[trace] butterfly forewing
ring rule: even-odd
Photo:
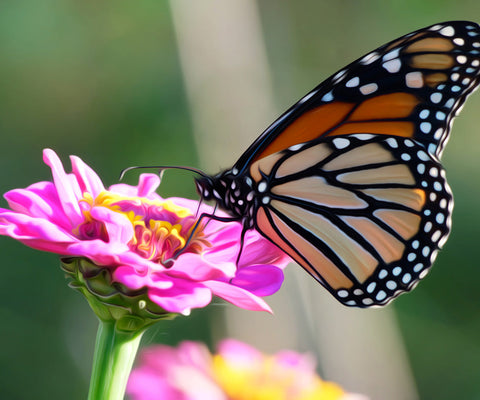
[[[399,293],[410,289],[429,270],[438,250],[449,234],[452,199],[441,165],[426,152],[424,147],[409,139],[361,134],[325,138],[319,143],[313,142],[255,162],[251,168],[256,170],[269,169],[269,175],[260,182],[265,182],[261,207],[256,216],[256,229],[285,251],[319,281],[342,302],[348,305],[365,306],[384,304]]]
[[[462,21],[454,21],[431,26],[404,36],[385,45],[359,59],[330,77],[301,99],[268,128],[241,157],[235,166],[241,172],[253,161],[285,149],[293,145],[314,140],[320,137],[358,133],[366,133],[401,136],[414,139],[425,145],[431,154],[439,157],[447,140],[452,119],[465,101],[467,95],[478,86],[479,74],[480,27],[475,23]]]

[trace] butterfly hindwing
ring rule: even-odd
[[[361,134],[327,138],[275,154],[253,164],[252,170],[266,172],[258,183],[265,182],[261,206],[256,215],[256,229],[280,247],[302,266],[344,304],[363,307],[384,304],[400,293],[411,289],[428,271],[439,249],[447,239],[450,228],[450,217],[453,204],[452,197],[441,165],[426,152],[424,147],[407,138]],[[253,174],[254,179],[263,175]]]
[[[382,46],[354,62],[330,77],[296,103],[266,130],[241,157],[235,166],[240,171],[244,170],[251,162],[285,149],[295,144],[311,141],[323,136],[331,136],[358,133],[368,133],[399,136],[414,139],[425,145],[430,154],[439,157],[447,140],[451,122],[469,94],[478,85],[480,66],[480,28],[475,22],[453,21],[435,25],[413,32]]]

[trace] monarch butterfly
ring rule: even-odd
[[[201,215],[226,221],[237,220],[243,223],[244,230],[255,229],[289,255],[344,305],[362,307],[386,304],[402,292],[409,291],[426,275],[449,234],[453,200],[440,160],[453,120],[468,96],[480,82],[480,27],[470,21],[453,21],[433,25],[398,38],[361,57],[317,86],[270,125],[231,168],[216,175],[195,178],[197,189],[202,199],[215,201],[231,218]]]

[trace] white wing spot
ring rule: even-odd
[[[457,62],[461,64],[465,64],[467,60],[467,57],[463,55],[460,55],[456,57],[457,61]]]
[[[400,275],[400,274],[402,271],[401,267],[398,266],[396,267],[392,270],[392,274],[396,276]]]
[[[413,271],[417,273],[421,271],[424,267],[425,266],[421,263],[418,263],[414,266]]]
[[[378,275],[379,279],[385,279],[383,278],[387,277],[388,273],[385,269],[381,269],[383,270],[380,270]]]
[[[431,240],[434,242],[438,241],[438,239],[439,239],[441,235],[441,231],[439,230],[438,230],[432,235]]]
[[[342,138],[335,138],[333,141],[333,143],[337,149],[343,149],[349,146],[350,145],[350,141],[348,139]]]
[[[443,28],[438,32],[444,36],[450,37],[454,36],[455,32],[454,28],[451,26],[447,26]]]
[[[465,43],[464,39],[460,38],[454,38],[453,41],[456,45],[463,46]]]
[[[368,293],[372,293],[374,290],[376,286],[376,282],[371,282],[367,287],[367,289],[366,289]]]
[[[365,65],[371,64],[379,58],[379,54],[375,52],[373,52],[363,57],[359,62]]]
[[[402,153],[401,158],[404,161],[409,161],[411,160],[411,156],[407,153]]]
[[[383,61],[387,61],[395,59],[398,57],[400,49],[396,49],[391,51],[390,52],[383,56]]]
[[[358,86],[360,81],[359,82],[359,77],[355,77],[346,82],[345,86],[348,87],[354,87]]]
[[[395,290],[397,287],[397,283],[395,281],[391,280],[386,283],[386,287],[390,290]]]
[[[429,160],[429,156],[422,150],[421,150],[417,152],[417,155],[419,159],[423,161],[427,161]]]
[[[385,299],[387,295],[386,295],[385,291],[381,290],[377,293],[376,298],[376,300],[379,301],[381,301]]]
[[[363,95],[367,95],[373,93],[378,89],[378,85],[375,83],[371,83],[360,87],[360,91]]]
[[[351,135],[360,140],[368,140],[374,137],[374,135],[372,134],[352,134],[354,135]]]
[[[266,191],[267,187],[267,183],[265,181],[261,181],[258,185],[257,190],[258,188],[258,192],[262,192],[261,193]]]
[[[329,102],[333,100],[334,98],[332,92],[333,91],[331,91],[327,93],[320,99],[325,102]]]
[[[345,290],[341,289],[343,290],[339,290],[337,293],[338,296],[342,298],[344,298],[348,296],[348,292],[349,291]]]
[[[411,88],[419,88],[423,87],[424,82],[423,81],[423,76],[421,72],[417,71],[413,72],[410,72],[405,75],[406,85]]]
[[[407,273],[402,277],[402,281],[404,284],[408,284],[411,280],[411,274]]]
[[[419,113],[419,117],[422,119],[426,119],[429,116],[430,112],[429,110],[425,109],[423,110]]]
[[[450,108],[452,108],[455,103],[455,99],[454,98],[450,98],[446,103],[445,101],[445,107]]]
[[[434,139],[439,140],[443,134],[444,131],[443,128],[438,128],[435,133],[434,135]]]
[[[424,233],[425,231],[426,233],[430,232],[433,226],[433,225],[429,220],[425,225],[424,229]]]
[[[399,59],[395,59],[383,63],[382,65],[387,71],[391,73],[395,73],[399,71],[401,67],[401,62]]]
[[[425,258],[426,257],[430,254],[430,248],[427,246],[425,246],[422,250],[422,254]]]
[[[297,144],[289,147],[288,150],[293,151],[295,151],[293,152],[300,150],[303,146],[304,148],[304,143],[300,143],[302,144]]]
[[[445,120],[446,116],[446,114],[445,113],[441,111],[437,111],[435,115],[437,120],[441,121]]]
[[[420,125],[420,129],[423,133],[427,134],[430,133],[431,129],[432,128],[431,123],[427,122],[422,122]]]
[[[436,104],[440,102],[442,98],[442,94],[438,92],[434,92],[430,97],[430,100],[434,103]]]
[[[396,139],[392,138],[388,138],[387,140],[386,138],[386,141],[391,148],[398,148],[398,143]]]
[[[423,174],[425,171],[425,165],[421,163],[417,165],[417,169],[418,173]]]
[[[443,224],[445,220],[445,215],[441,213],[438,213],[436,216],[436,222],[439,224]]]

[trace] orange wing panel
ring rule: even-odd
[[[406,93],[401,92],[395,93],[377,96],[367,100],[360,104],[356,110],[352,114],[348,120],[352,121],[379,119],[391,119],[404,118],[410,115],[415,107],[419,104],[419,100],[414,95]]]
[[[346,123],[329,133],[328,136],[332,136],[352,134],[365,133],[376,134],[391,135],[412,138],[414,131],[414,126],[412,122],[402,121],[401,122],[393,120],[394,121],[378,122],[364,122]]]
[[[355,104],[340,102],[326,104],[307,112],[302,115],[289,126],[270,144],[259,154],[255,157],[255,161],[274,153],[284,150],[293,145],[311,141],[321,136],[327,131],[343,121],[347,115],[353,108]]]

